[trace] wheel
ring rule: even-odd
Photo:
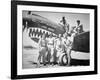
[[[60,55],[59,59],[59,63],[62,67],[63,66],[68,64],[68,58],[67,54],[64,53]]]

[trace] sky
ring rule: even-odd
[[[64,15],[67,22],[70,26],[71,29],[72,26],[76,26],[77,23],[75,22],[78,20],[82,21],[81,22],[82,25],[83,23],[83,28],[85,31],[89,31],[90,27],[90,14],[86,13],[74,13],[62,12],[64,13],[60,12],[52,12],[40,11],[42,12],[38,11],[32,11],[32,13],[39,15],[48,19],[58,24],[58,22],[59,24],[61,19],[62,21],[62,18]]]

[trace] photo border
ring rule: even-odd
[[[88,5],[72,4],[56,3],[41,2],[27,1],[11,1],[11,78],[13,79],[17,79],[32,78],[38,78],[47,77],[51,77],[66,76],[71,76],[80,75],[84,75],[97,74],[97,6],[95,5]],[[89,9],[93,9],[94,11],[94,71],[90,71],[74,72],[69,72],[65,73],[67,72],[62,73],[58,73],[42,74],[36,74],[32,75],[34,74],[24,75],[17,75],[17,56],[18,58],[17,54],[18,50],[17,52],[17,38],[18,40],[17,31],[17,6],[20,5],[25,5],[42,6],[53,7],[57,7],[70,8],[74,8]]]

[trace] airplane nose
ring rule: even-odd
[[[35,38],[40,39],[43,33],[47,36],[45,37],[50,37],[48,36],[52,33],[51,32],[43,29],[34,27],[35,28],[29,28],[29,35],[31,38]],[[53,33],[53,37],[54,36],[57,34]]]

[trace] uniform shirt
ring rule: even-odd
[[[83,31],[83,25],[81,24],[77,26],[77,31],[78,33],[82,33]]]
[[[56,47],[57,51],[64,51],[64,47],[62,39],[60,41],[59,37],[56,41]]]
[[[54,45],[54,38],[52,37],[53,38],[48,38],[47,41],[48,41],[48,45]]]
[[[47,40],[45,39],[40,39],[39,44],[40,47],[47,47]]]
[[[70,45],[71,43],[70,38],[69,36],[66,40],[66,38],[62,38],[62,41],[65,47],[71,46]]]

